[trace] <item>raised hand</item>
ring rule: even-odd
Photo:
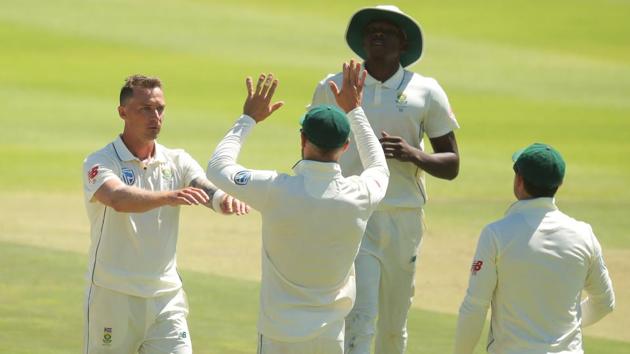
[[[282,106],[285,104],[281,101],[271,104],[271,100],[278,85],[278,80],[273,78],[273,74],[260,74],[255,90],[254,90],[251,77],[246,77],[246,85],[248,94],[244,104],[243,113],[253,118],[257,123],[262,121]]]
[[[348,62],[343,62],[343,78],[341,91],[334,82],[330,81],[329,84],[331,90],[339,107],[341,108],[347,113],[360,106],[362,99],[364,85],[367,72],[363,70],[360,63],[353,59]]]

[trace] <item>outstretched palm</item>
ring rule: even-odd
[[[346,113],[351,111],[361,105],[363,90],[367,72],[361,68],[361,64],[353,59],[348,63],[346,61],[343,65],[343,78],[341,91],[333,81],[329,82],[330,87],[338,106],[342,108]]]
[[[273,74],[262,74],[260,76],[255,90],[254,90],[251,77],[246,77],[246,84],[248,95],[244,104],[243,113],[253,118],[257,123],[262,121],[282,106],[285,103],[281,101],[271,104],[271,100],[278,85],[278,80],[273,78]]]

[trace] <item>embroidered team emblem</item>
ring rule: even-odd
[[[399,112],[403,112],[407,104],[407,97],[403,92],[399,92],[396,99],[396,104]]]
[[[108,327],[105,327],[104,329],[103,340],[102,339],[103,345],[109,346],[112,342],[112,328]]]
[[[173,175],[172,170],[171,171],[170,167],[163,167],[161,171],[162,171],[162,175],[163,179],[171,181],[170,180],[172,179]]]
[[[472,275],[476,275],[478,271],[480,271],[481,270],[483,265],[483,261],[479,260],[474,260],[471,267],[471,273]]]
[[[122,176],[121,177],[124,183],[128,185],[133,185],[135,182],[135,175],[133,171],[131,169],[123,167],[121,171],[122,172]]]
[[[88,172],[87,176],[88,178],[89,183],[92,184],[94,183],[95,179],[98,174],[99,169],[99,165],[94,165]]]
[[[396,103],[400,105],[402,104],[406,104],[407,102],[407,97],[404,93],[400,92],[397,96]]]
[[[233,179],[236,184],[239,185],[246,185],[249,181],[251,178],[251,172],[247,170],[243,170],[236,173]]]

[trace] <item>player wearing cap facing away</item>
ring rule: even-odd
[[[601,247],[589,224],[578,221],[561,212],[556,206],[554,197],[564,178],[565,163],[560,153],[549,145],[536,143],[513,154],[514,191],[517,201],[508,210],[503,218],[486,226],[481,233],[472,265],[468,289],[460,310],[455,342],[455,354],[472,354],[482,330],[488,307],[492,305],[490,330],[487,347],[488,353],[514,354],[583,353],[581,328],[596,322],[613,310],[615,302],[611,281],[603,259]],[[583,289],[589,297],[581,301]]]
[[[87,157],[83,166],[83,181],[86,209],[91,225],[91,235],[86,294],[83,353],[173,353],[182,354],[193,353],[187,323],[188,305],[177,270],[176,251],[180,205],[204,205],[223,214],[246,214],[250,207],[221,191],[208,181],[202,168],[183,150],[167,148],[157,143],[157,137],[162,127],[166,105],[161,81],[157,78],[140,75],[128,77],[120,92],[119,114],[124,123],[123,133],[103,148]]]
[[[343,80],[340,92],[336,84],[330,87],[338,105],[345,113],[332,106],[313,106],[302,119],[301,146],[302,159],[294,167],[294,175],[280,174],[274,171],[250,170],[236,163],[237,157],[244,140],[254,127],[281,106],[282,102],[270,104],[278,83],[271,75],[261,75],[254,90],[250,77],[246,80],[248,93],[242,115],[216,148],[208,166],[207,175],[222,189],[248,203],[262,215],[262,270],[258,327],[259,334],[258,353],[268,354],[297,353],[328,354],[343,353],[344,319],[353,306],[355,295],[354,261],[368,218],[385,194],[389,174],[384,154],[360,106],[365,74],[358,63],[351,61],[343,65]],[[364,169],[358,175],[343,177],[337,161],[347,148],[350,129],[354,135]]]
[[[404,69],[420,59],[423,45],[422,32],[416,21],[394,6],[377,6],[360,10],[351,17],[346,34],[346,40],[350,48],[365,60],[363,64],[368,73],[362,106],[373,129],[380,139],[391,174],[387,194],[369,220],[359,254],[355,262],[357,278],[357,301],[346,322],[346,352],[351,353],[369,354],[372,340],[375,335],[375,353],[384,354],[404,353],[407,337],[406,323],[415,288],[414,281],[417,256],[423,233],[423,207],[427,199],[424,184],[424,172],[443,179],[455,179],[459,169],[459,155],[454,131],[458,125],[445,93],[436,80]],[[341,74],[327,76],[316,88],[311,104],[334,104],[334,98],[327,88],[329,82],[339,83],[342,78]],[[361,167],[356,147],[352,142],[348,152],[341,157],[340,163],[343,175],[354,175]],[[423,138],[427,134],[434,153],[425,152]]]

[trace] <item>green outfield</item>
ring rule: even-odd
[[[276,96],[287,104],[270,119],[256,128],[242,152],[241,162],[250,168],[269,168],[287,172],[298,159],[298,122],[317,82],[353,55],[342,40],[348,18],[358,8],[375,4],[358,1],[299,2],[282,0],[225,2],[201,0],[166,1],[2,0],[0,10],[0,222],[0,353],[76,353],[80,348],[83,287],[89,226],[83,208],[80,165],[86,155],[110,142],[123,126],[116,113],[117,95],[124,78],[131,73],[153,74],[163,78],[168,109],[160,143],[185,148],[204,165],[223,133],[240,113],[245,93],[244,76],[272,71],[281,81]],[[502,1],[401,1],[396,4],[419,20],[425,33],[425,54],[412,70],[437,78],[448,94],[461,127],[457,133],[462,159],[460,177],[450,182],[428,178],[427,232],[417,274],[417,292],[410,320],[409,353],[448,353],[451,349],[457,309],[465,291],[469,265],[479,230],[487,223],[500,217],[512,200],[511,152],[538,140],[558,147],[568,162],[566,181],[557,198],[561,209],[592,224],[602,244],[617,293],[616,312],[585,331],[587,353],[629,353],[630,273],[630,119],[630,26],[630,2],[614,0]],[[252,353],[255,349],[260,239],[258,213],[241,218],[217,216],[199,208],[183,210],[178,259],[191,305],[190,326],[196,353]],[[477,351],[483,353],[484,338]]]

